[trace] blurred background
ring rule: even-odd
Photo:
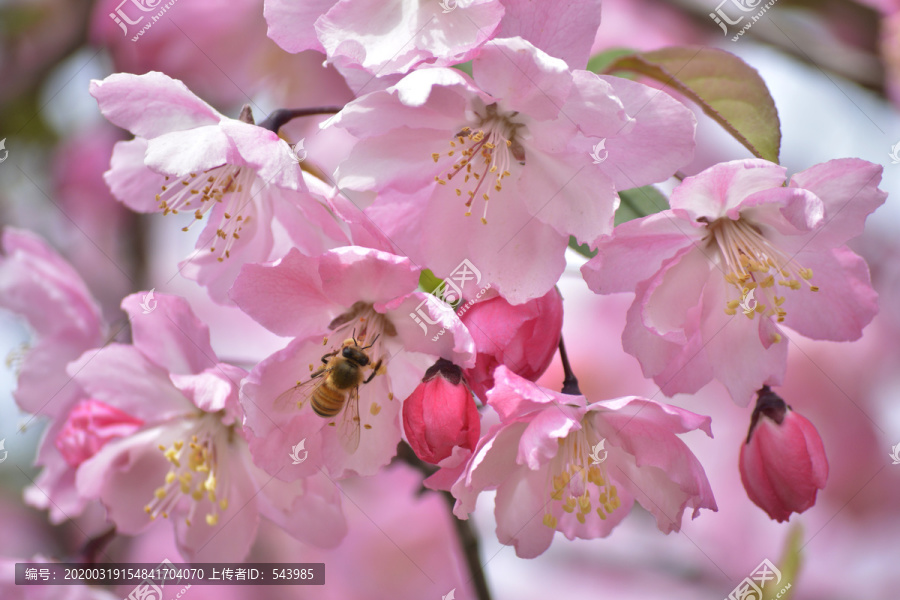
[[[713,418],[714,440],[696,431],[684,438],[707,470],[720,510],[684,524],[680,533],[663,536],[640,506],[605,540],[567,542],[559,533],[548,553],[527,562],[496,541],[491,493],[482,496],[474,516],[488,580],[496,599],[723,598],[765,558],[782,567],[800,561],[786,598],[895,600],[900,594],[900,465],[891,465],[891,447],[900,443],[900,173],[900,51],[900,0],[777,0],[760,21],[734,42],[709,15],[721,7],[727,11],[732,0],[605,0],[595,53],[616,48],[647,50],[669,45],[700,44],[732,51],[759,71],[775,99],[782,125],[782,162],[791,174],[832,158],[859,157],[885,166],[881,187],[891,195],[851,246],[868,259],[882,312],[855,343],[813,342],[791,333],[788,375],[779,395],[814,423],[822,435],[832,471],[814,508],[782,525],[772,521],[746,498],[737,469],[738,452],[749,423],[750,409],[735,406],[717,382],[693,396],[676,396],[671,402]],[[258,122],[276,108],[341,105],[353,97],[345,82],[314,52],[288,55],[267,38],[262,0],[174,0],[164,16],[135,41],[111,17],[121,0],[0,0],[0,225],[36,231],[75,266],[101,304],[107,323],[121,322],[120,299],[133,291],[151,289],[184,295],[210,325],[217,354],[247,367],[284,343],[232,309],[212,304],[198,285],[178,277],[175,264],[193,248],[193,236],[161,223],[161,216],[132,214],[110,196],[103,179],[114,143],[127,135],[101,118],[88,83],[118,71],[161,71],[178,79],[224,114],[235,117],[248,102]],[[374,478],[344,482],[350,534],[338,549],[325,552],[300,544],[275,527],[264,526],[248,560],[326,562],[328,584],[322,588],[194,586],[180,596],[193,599],[296,598],[440,598],[455,588],[456,599],[473,597],[449,512],[442,497],[420,491],[420,476],[401,464]],[[31,333],[17,316],[0,311],[0,465],[0,563],[42,558],[79,561],[86,543],[106,530],[100,509],[58,525],[23,502],[23,491],[38,474],[32,463],[45,422],[21,412],[12,400],[17,360]],[[631,296],[597,297],[589,292],[578,271],[582,259],[574,253],[560,285],[565,301],[564,337],[583,391],[592,400],[635,394],[664,401],[655,384],[643,378],[636,360],[622,351],[620,337]],[[115,539],[103,552],[121,562],[179,561],[168,523],[157,523],[144,537]],[[699,113],[698,152],[687,174],[749,153]],[[124,598],[131,588],[17,588],[0,577],[0,598]],[[332,139],[316,141],[316,118],[293,122],[281,132],[292,143],[302,138],[321,169],[329,171],[343,155]],[[541,383],[558,389],[563,373],[555,362]],[[167,590],[166,600],[183,591]]]

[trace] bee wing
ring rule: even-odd
[[[299,410],[302,408],[312,395],[318,384],[322,382],[322,376],[329,370],[327,369],[307,380],[299,382],[276,397],[273,403],[273,407],[277,410],[285,410],[294,406]]]
[[[347,401],[341,415],[339,429],[339,438],[344,449],[350,454],[354,454],[359,445],[361,429],[359,411],[359,386],[353,388],[349,391]]]

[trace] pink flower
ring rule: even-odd
[[[655,517],[661,532],[679,531],[684,510],[691,507],[695,518],[701,508],[718,510],[702,466],[676,434],[701,429],[711,436],[710,418],[641,398],[629,397],[588,404],[584,396],[563,394],[539,387],[501,365],[495,372],[496,386],[488,393],[488,403],[499,413],[501,422],[482,439],[461,478],[451,487],[457,502],[453,512],[462,519],[474,509],[478,494],[487,489],[496,489],[495,512],[499,541],[515,545],[518,557],[534,557],[547,550],[557,529],[571,539],[605,537],[625,518],[636,500]]]
[[[440,359],[427,370],[421,382],[403,404],[403,427],[406,439],[418,457],[425,462],[437,464],[452,455],[454,447],[462,447],[474,451],[480,436],[480,416],[472,394],[467,385],[460,368],[445,359]]]
[[[473,63],[474,80],[456,69],[435,68],[415,71],[387,90],[372,92],[348,104],[331,122],[360,139],[336,174],[340,188],[379,194],[365,211],[405,253],[443,278],[464,259],[470,259],[513,305],[546,294],[555,284],[565,265],[564,252],[571,234],[588,243],[611,230],[618,198],[615,191],[666,179],[692,157],[694,118],[688,109],[667,95],[635,82],[575,70],[518,37],[488,42]]]
[[[17,375],[17,386],[12,395],[23,410],[38,415],[49,416],[52,420],[44,431],[34,464],[43,468],[34,485],[26,488],[24,495],[28,505],[48,510],[51,522],[58,523],[80,515],[87,504],[75,490],[74,473],[55,445],[55,441],[73,405],[84,398],[84,391],[66,372],[66,365],[89,349],[103,345],[106,332],[97,304],[77,272],[38,236],[25,231],[7,228],[3,232],[4,256],[0,256],[0,307],[19,314],[24,318],[33,334],[30,344],[10,356]]]
[[[78,273],[39,237],[26,231],[6,227],[2,236],[4,255],[0,257],[0,307],[21,315],[33,333],[33,340],[15,358],[17,373],[17,387],[13,394],[18,405],[27,412],[54,416],[67,411],[80,394],[78,387],[70,383],[70,378],[65,372],[66,364],[91,348],[103,345],[105,330],[98,306]]]
[[[475,367],[466,370],[466,379],[475,394],[482,399],[486,398],[487,391],[493,386],[493,372],[501,364],[506,366],[516,374],[535,382],[546,370],[553,358],[559,343],[563,320],[563,308],[562,297],[555,287],[543,296],[519,305],[512,305],[499,296],[476,303],[460,317],[474,338],[477,353]]]
[[[828,463],[822,441],[815,427],[804,417],[791,410],[779,396],[765,386],[759,390],[757,405],[754,410],[746,442],[740,448],[740,468],[741,480],[750,499],[767,513],[771,518],[780,522],[788,520],[792,512],[801,513],[815,504],[817,491],[824,488],[828,475]]]
[[[483,43],[492,37],[504,12],[503,6],[494,0],[458,0],[421,2],[417,0],[322,0],[316,2],[298,3],[287,0],[266,0],[265,15],[269,25],[269,36],[289,53],[312,49],[326,53],[328,60],[346,68],[360,68],[374,75],[389,75],[407,72],[418,66],[449,66],[469,60]]]
[[[245,423],[252,434],[250,443],[257,465],[286,480],[307,475],[323,465],[336,477],[373,474],[394,456],[400,437],[399,421],[400,399],[410,395],[427,368],[439,356],[465,366],[473,360],[474,343],[463,325],[451,312],[434,307],[433,297],[418,291],[419,269],[408,259],[380,251],[358,247],[342,247],[311,258],[293,249],[275,266],[245,265],[231,292],[232,299],[245,312],[277,335],[295,338],[287,347],[264,360],[253,370],[242,387]],[[352,421],[356,403],[345,402],[334,419],[320,416],[306,399],[328,374],[324,371],[312,377],[319,368],[329,369],[332,358],[345,357],[349,345],[356,345],[368,360],[357,364],[364,379],[358,386],[359,423]],[[424,310],[434,322],[442,323],[448,335],[425,337],[413,317],[417,310]],[[310,460],[295,467],[284,449],[305,438]],[[359,430],[358,440],[349,439]]]
[[[337,223],[321,202],[308,192],[300,167],[291,155],[290,147],[273,132],[252,123],[252,117],[233,119],[223,116],[189,91],[182,83],[156,71],[144,75],[116,74],[91,84],[91,93],[98,101],[102,114],[115,124],[134,133],[136,138],[116,145],[106,179],[114,195],[135,212],[193,213],[184,231],[208,214],[207,222],[196,243],[196,253],[182,263],[182,274],[207,287],[214,298],[222,302],[243,262],[263,262],[279,258],[289,245],[317,254],[333,244],[333,240],[346,240]],[[290,240],[279,240],[274,232],[284,227]]]
[[[625,350],[639,359],[646,377],[652,377],[667,395],[695,392],[715,377],[724,384],[736,403],[745,404],[762,385],[779,383],[783,377],[787,352],[779,322],[810,338],[844,341],[857,339],[878,308],[865,262],[843,244],[862,232],[866,216],[885,201],[886,194],[877,187],[882,167],[857,159],[834,160],[795,174],[785,187],[785,167],[756,159],[725,162],[687,179],[671,194],[671,209],[620,225],[613,234],[598,241],[599,254],[581,269],[590,288],[597,293],[636,292],[622,339]]]
[[[84,497],[97,498],[106,506],[108,517],[122,533],[137,534],[158,517],[173,517],[179,549],[187,560],[232,561],[243,559],[255,536],[260,513],[305,541],[333,547],[345,531],[337,489],[322,475],[292,484],[282,484],[265,475],[253,463],[240,426],[239,383],[245,374],[244,370],[218,361],[210,345],[208,328],[196,319],[184,299],[158,293],[156,307],[145,315],[139,293],[123,299],[123,307],[131,319],[134,345],[113,344],[86,354],[70,365],[69,371],[92,398],[115,410],[114,420],[137,428],[132,434],[104,443],[93,456],[83,457],[91,447],[82,443],[70,456],[83,460],[77,470],[77,488]],[[102,437],[105,431],[96,424],[82,428],[84,437]],[[64,446],[74,438],[64,430],[59,438]]]

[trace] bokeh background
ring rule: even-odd
[[[749,422],[750,409],[734,406],[719,383],[671,402],[713,418],[714,440],[696,432],[684,438],[707,470],[720,510],[684,523],[683,532],[664,536],[640,506],[605,540],[568,542],[558,534],[548,553],[527,562],[495,540],[491,493],[483,496],[474,517],[489,583],[496,599],[722,599],[765,558],[781,566],[800,558],[787,598],[817,600],[900,599],[900,469],[888,455],[900,439],[900,170],[890,154],[900,139],[900,0],[780,0],[735,43],[710,18],[717,0],[604,0],[604,20],[595,43],[596,52],[622,47],[644,50],[675,44],[700,44],[732,51],[759,71],[775,99],[782,125],[782,162],[792,173],[833,158],[859,157],[885,166],[882,187],[891,197],[868,221],[866,233],[850,245],[868,259],[882,311],[857,343],[813,342],[791,333],[788,377],[778,393],[819,427],[832,471],[815,507],[783,524],[774,523],[745,497],[737,468],[738,452]],[[162,71],[181,80],[220,111],[234,117],[249,102],[258,121],[277,108],[342,104],[353,97],[341,77],[314,52],[288,55],[267,38],[261,0],[176,0],[163,18],[134,43],[109,16],[120,0],[0,0],[0,136],[8,153],[0,165],[0,224],[39,232],[80,271],[112,324],[124,318],[117,305],[125,294],[152,288],[185,296],[210,325],[217,354],[246,367],[285,343],[233,310],[212,304],[194,283],[177,277],[175,266],[194,241],[157,217],[131,214],[111,197],[102,179],[114,143],[127,135],[102,119],[88,91],[88,82],[118,71]],[[420,475],[399,464],[374,478],[344,482],[350,534],[338,549],[325,552],[301,544],[274,527],[264,526],[248,560],[325,562],[329,581],[323,588],[207,586],[165,592],[192,600],[269,598],[438,599],[454,589],[457,599],[474,597],[444,498],[421,490]],[[56,525],[23,502],[22,491],[37,474],[32,464],[44,421],[20,412],[12,400],[17,356],[30,337],[19,318],[0,312],[0,437],[8,454],[0,464],[0,564],[40,557],[70,561],[82,556],[85,542],[106,530],[99,505],[78,520]],[[638,363],[621,349],[620,337],[630,296],[596,297],[578,275],[582,258],[573,253],[560,285],[565,301],[564,337],[583,391],[591,400],[636,394],[662,401],[656,385],[642,377]],[[168,523],[157,523],[144,537],[115,539],[103,552],[119,562],[179,561]],[[698,114],[698,153],[687,173],[749,154],[704,116]],[[310,159],[327,171],[343,156],[341,145],[316,139],[316,118],[291,123],[281,132],[291,141],[306,138]],[[16,588],[0,576],[0,598],[124,598],[131,589]],[[555,362],[541,382],[558,388],[563,373]]]

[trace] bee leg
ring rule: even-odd
[[[379,370],[382,366],[383,360],[379,359],[377,362],[372,365],[373,371],[369,377],[362,382],[365,384],[369,383],[379,372]]]
[[[327,365],[330,359],[336,355],[338,354],[338,350],[334,351],[324,355],[320,358],[322,363]]]

